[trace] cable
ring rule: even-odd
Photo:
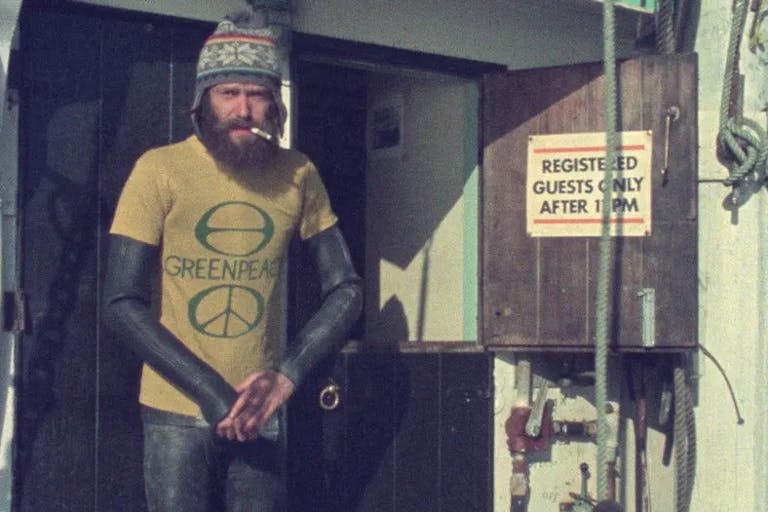
[[[709,351],[703,346],[699,344],[698,347],[713,363],[719,371],[724,379],[734,406],[737,418],[737,424],[742,425],[745,421],[740,411],[733,387],[728,377],[723,368],[711,352]]]

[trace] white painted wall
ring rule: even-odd
[[[467,136],[466,111],[477,111],[476,94],[468,94],[468,90],[477,90],[478,84],[454,78],[373,73],[369,77],[369,113],[383,106],[396,106],[402,116],[401,144],[396,147],[370,151],[366,176],[366,339],[380,341],[464,341],[465,227],[465,192],[476,198],[477,190],[466,187],[476,166],[465,167],[467,160],[477,154],[477,130]]]
[[[768,335],[766,311],[768,296],[768,240],[766,236],[767,197],[765,187],[739,210],[737,225],[732,223],[731,214],[723,209],[722,202],[730,190],[717,183],[702,183],[699,187],[700,206],[699,251],[700,343],[713,353],[731,380],[745,423],[739,426],[724,380],[712,362],[703,356],[699,356],[698,403],[696,413],[700,459],[697,470],[693,509],[715,512],[738,511],[762,511],[768,509],[766,461],[768,457],[766,416],[768,411]],[[722,178],[727,174],[714,155],[727,43],[731,25],[729,0],[702,2],[697,48],[700,69],[699,92],[699,174],[701,179]],[[766,126],[765,104],[759,99],[765,97],[766,70],[743,43],[741,50],[741,71],[745,76],[744,115]]]
[[[352,10],[345,1],[318,1],[305,0],[293,2],[297,9],[294,18],[297,30],[321,35],[508,65],[514,68],[524,68],[558,63],[581,62],[599,59],[600,29],[600,9],[597,5],[583,6],[577,10],[573,3],[549,0],[484,0],[480,2],[469,2],[462,0],[430,0],[393,2],[384,0],[358,0]],[[619,16],[624,24],[622,34],[629,34],[629,25],[636,16],[627,14]],[[629,41],[623,37],[619,44],[626,52]]]
[[[601,7],[598,3],[579,0],[484,0],[477,2],[462,0],[357,0],[352,4],[347,0],[291,0],[295,31],[335,38],[507,65],[513,68],[522,68],[601,60]],[[228,12],[246,7],[244,0],[219,0],[215,2],[176,0],[76,0],[81,2],[202,20],[217,21]],[[617,15],[618,52],[624,54],[630,53],[638,15],[635,11],[621,9]]]
[[[768,254],[764,221],[768,208],[763,190],[740,209],[738,225],[720,204],[728,191],[719,184],[700,184],[699,272],[700,276],[700,342],[714,353],[731,380],[746,423],[739,426],[723,379],[711,361],[698,357],[697,403],[698,463],[692,511],[762,511],[768,509],[766,463],[768,459],[768,430],[766,423],[768,376],[767,320]],[[567,2],[552,0],[489,0],[477,2],[425,0],[395,1],[358,0],[353,10],[345,0],[296,0],[296,28],[302,32],[504,64],[514,69],[600,59],[600,12],[590,6],[574,12]],[[710,0],[701,3],[697,43],[700,65],[699,95],[700,176],[722,178],[726,173],[715,159],[714,145],[731,0]],[[245,5],[239,0],[191,3],[186,0],[90,0],[90,3],[198,19],[217,20],[226,12]],[[566,480],[573,462],[592,453],[557,448],[559,468],[533,467],[533,488],[561,493],[574,487],[574,479]],[[742,67],[748,87],[745,98],[746,114],[765,123],[756,88],[768,82],[747,49],[742,50]],[[504,439],[499,427],[507,414],[515,361],[501,356],[497,360],[497,438]],[[507,448],[497,441],[495,501],[497,511],[509,510],[509,470]],[[654,470],[651,485],[654,490],[654,510],[671,510],[668,474]],[[619,54],[628,55],[634,28],[631,15],[621,14]],[[556,504],[539,490],[540,511],[556,510]],[[571,404],[589,414],[588,404]],[[654,440],[650,451],[658,455],[660,447]],[[2,172],[15,174],[15,167],[9,164]],[[14,129],[4,122],[4,131]]]

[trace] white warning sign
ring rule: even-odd
[[[606,135],[601,132],[530,136],[528,146],[526,198],[527,206],[527,231],[532,237],[600,236],[602,232],[604,189],[611,186],[610,217],[611,236],[647,236],[651,234],[652,218],[651,172],[652,136],[651,131],[630,131],[620,133],[612,179],[607,183],[605,176],[608,165],[606,158]]]

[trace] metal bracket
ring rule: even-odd
[[[656,308],[655,289],[651,288],[644,288],[637,292],[642,301],[641,305],[642,325],[642,346],[648,348],[652,348],[656,346],[655,331],[655,314]]]

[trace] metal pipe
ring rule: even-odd
[[[597,421],[578,421],[556,420],[551,423],[553,423],[553,434],[558,437],[571,438],[586,438],[593,441],[597,438]]]
[[[508,442],[512,460],[512,471],[510,482],[511,503],[510,508],[511,512],[527,512],[529,477],[529,470],[527,462],[527,443],[524,430],[525,421],[530,413],[531,407],[531,360],[520,358],[517,362],[515,372],[515,380],[516,398],[507,424]]]
[[[609,433],[606,437],[607,456],[606,465],[606,470],[607,494],[605,499],[609,501],[616,501],[616,475],[617,477],[616,464],[618,455],[620,419],[618,407],[609,402],[606,420],[609,429]]]
[[[529,487],[527,458],[525,452],[516,452],[512,454],[512,475],[510,480],[511,496],[511,512],[527,512],[528,487]]]
[[[517,392],[516,397],[515,405],[530,406],[531,400],[531,360],[520,358],[517,362],[515,372],[515,388]]]

